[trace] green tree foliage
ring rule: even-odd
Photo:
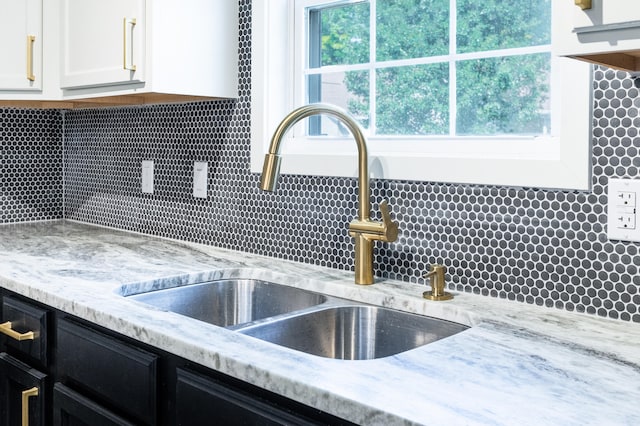
[[[527,2],[520,0],[505,1],[501,0],[487,0],[482,2],[472,1],[458,1],[457,20],[457,45],[459,53],[550,44],[551,0],[542,0],[534,2]]]
[[[462,135],[539,134],[547,123],[549,63],[550,54],[528,54],[498,58],[456,61],[456,133]],[[380,68],[370,77],[376,78],[376,125],[378,134],[427,135],[448,134],[450,115],[449,62],[433,64]],[[482,2],[458,1],[456,45],[458,53],[463,53],[550,44],[550,0],[534,2],[486,0]],[[445,55],[449,54],[449,0],[376,0],[376,58],[377,62]],[[322,34],[321,39],[322,65],[360,64],[369,62],[369,2],[352,3],[321,10]],[[349,109],[358,117],[368,116],[369,107],[369,83],[362,72],[347,72],[344,81],[349,94]]]
[[[449,54],[449,0],[405,0],[385,1],[377,1],[376,15],[377,35],[377,60],[381,61],[424,57]]]
[[[365,63],[369,61],[369,39],[370,35],[369,26],[370,7],[367,1],[346,6],[324,8],[319,11],[321,18],[321,62],[322,66]]]
[[[529,55],[461,61],[457,68],[457,112],[456,131],[458,135],[536,134],[542,133],[544,126],[548,127],[547,116],[543,110],[548,96],[549,54],[534,54]],[[474,79],[466,82],[465,79]]]
[[[377,72],[377,134],[396,135],[433,134],[440,135],[448,133],[449,119],[449,68],[447,63],[436,63],[438,64],[420,65],[404,67],[383,68]]]
[[[550,54],[530,55],[462,61],[457,64],[457,133],[463,135],[524,134],[538,134],[549,124],[544,111],[548,96],[548,85]],[[458,2],[457,31],[457,50],[462,53],[550,44],[551,5],[549,0],[530,3],[519,1],[509,2],[494,0],[482,2]]]

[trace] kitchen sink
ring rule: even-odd
[[[465,325],[382,307],[368,305],[318,293],[308,290],[256,279],[233,278],[212,280],[200,283],[150,290],[133,294],[128,293],[137,286],[123,287],[118,293],[126,297],[158,308],[222,327],[284,347],[321,357],[344,360],[369,360],[395,355],[459,333],[469,328]]]
[[[466,330],[467,326],[451,322],[375,306],[357,305],[353,306],[339,306],[307,312],[285,317],[273,322],[250,326],[239,330],[241,333],[296,350],[323,357],[346,360],[370,360],[394,355],[444,338]]]
[[[255,279],[223,279],[208,282],[164,289],[131,295],[127,297],[164,310],[173,312],[218,326],[225,327],[230,327],[301,310],[324,303],[327,299],[324,295],[301,289]]]

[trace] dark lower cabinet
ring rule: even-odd
[[[352,425],[344,420],[162,351],[7,291],[0,289],[4,301],[0,306],[4,323],[9,322],[0,338],[0,426],[22,426],[27,419],[27,426],[128,426],[293,425]],[[33,329],[28,340],[15,339]]]
[[[317,425],[321,423],[314,422],[265,400],[240,390],[232,389],[228,385],[211,378],[183,369],[178,369],[176,389],[176,414],[178,426],[221,425],[244,425],[248,426],[257,425],[269,426],[276,425]]]
[[[8,426],[20,426],[24,425],[35,426],[47,426],[47,375],[5,353],[0,353],[0,424]]]
[[[57,380],[62,383],[77,390],[79,394],[85,395],[99,404],[106,406],[125,417],[144,425],[157,425],[157,402],[158,386],[157,381],[159,356],[101,332],[92,327],[68,318],[61,318],[57,324]]]
[[[0,361],[0,425],[5,426],[48,426],[51,421],[50,383],[48,375],[49,353],[50,345],[48,339],[51,313],[49,309],[31,303],[27,300],[7,294],[2,293],[0,307]]]
[[[86,397],[59,383],[55,383],[53,391],[54,425],[61,426],[134,426],[134,424],[117,415]]]

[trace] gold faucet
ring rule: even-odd
[[[374,283],[373,265],[373,248],[375,240],[390,242],[396,241],[398,234],[398,223],[391,219],[387,202],[383,200],[380,204],[383,222],[371,221],[370,214],[371,209],[368,164],[368,157],[366,141],[362,130],[359,124],[343,110],[332,105],[319,103],[304,106],[294,110],[287,115],[278,126],[271,140],[269,151],[265,156],[260,186],[265,191],[275,191],[279,174],[281,159],[279,154],[281,142],[287,131],[300,120],[314,115],[325,114],[340,120],[350,131],[356,142],[358,150],[358,217],[349,224],[349,234],[355,238],[355,284],[369,285]]]

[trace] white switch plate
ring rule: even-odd
[[[194,175],[193,196],[197,198],[207,198],[207,188],[208,166],[208,162],[203,162],[195,161],[194,164]]]
[[[154,190],[154,161],[142,161],[142,182],[141,189],[143,193],[153,194]]]
[[[620,179],[610,178],[608,185],[608,206],[607,235],[610,240],[619,240],[640,242],[640,226],[638,226],[638,211],[637,200],[640,193],[640,179]]]

